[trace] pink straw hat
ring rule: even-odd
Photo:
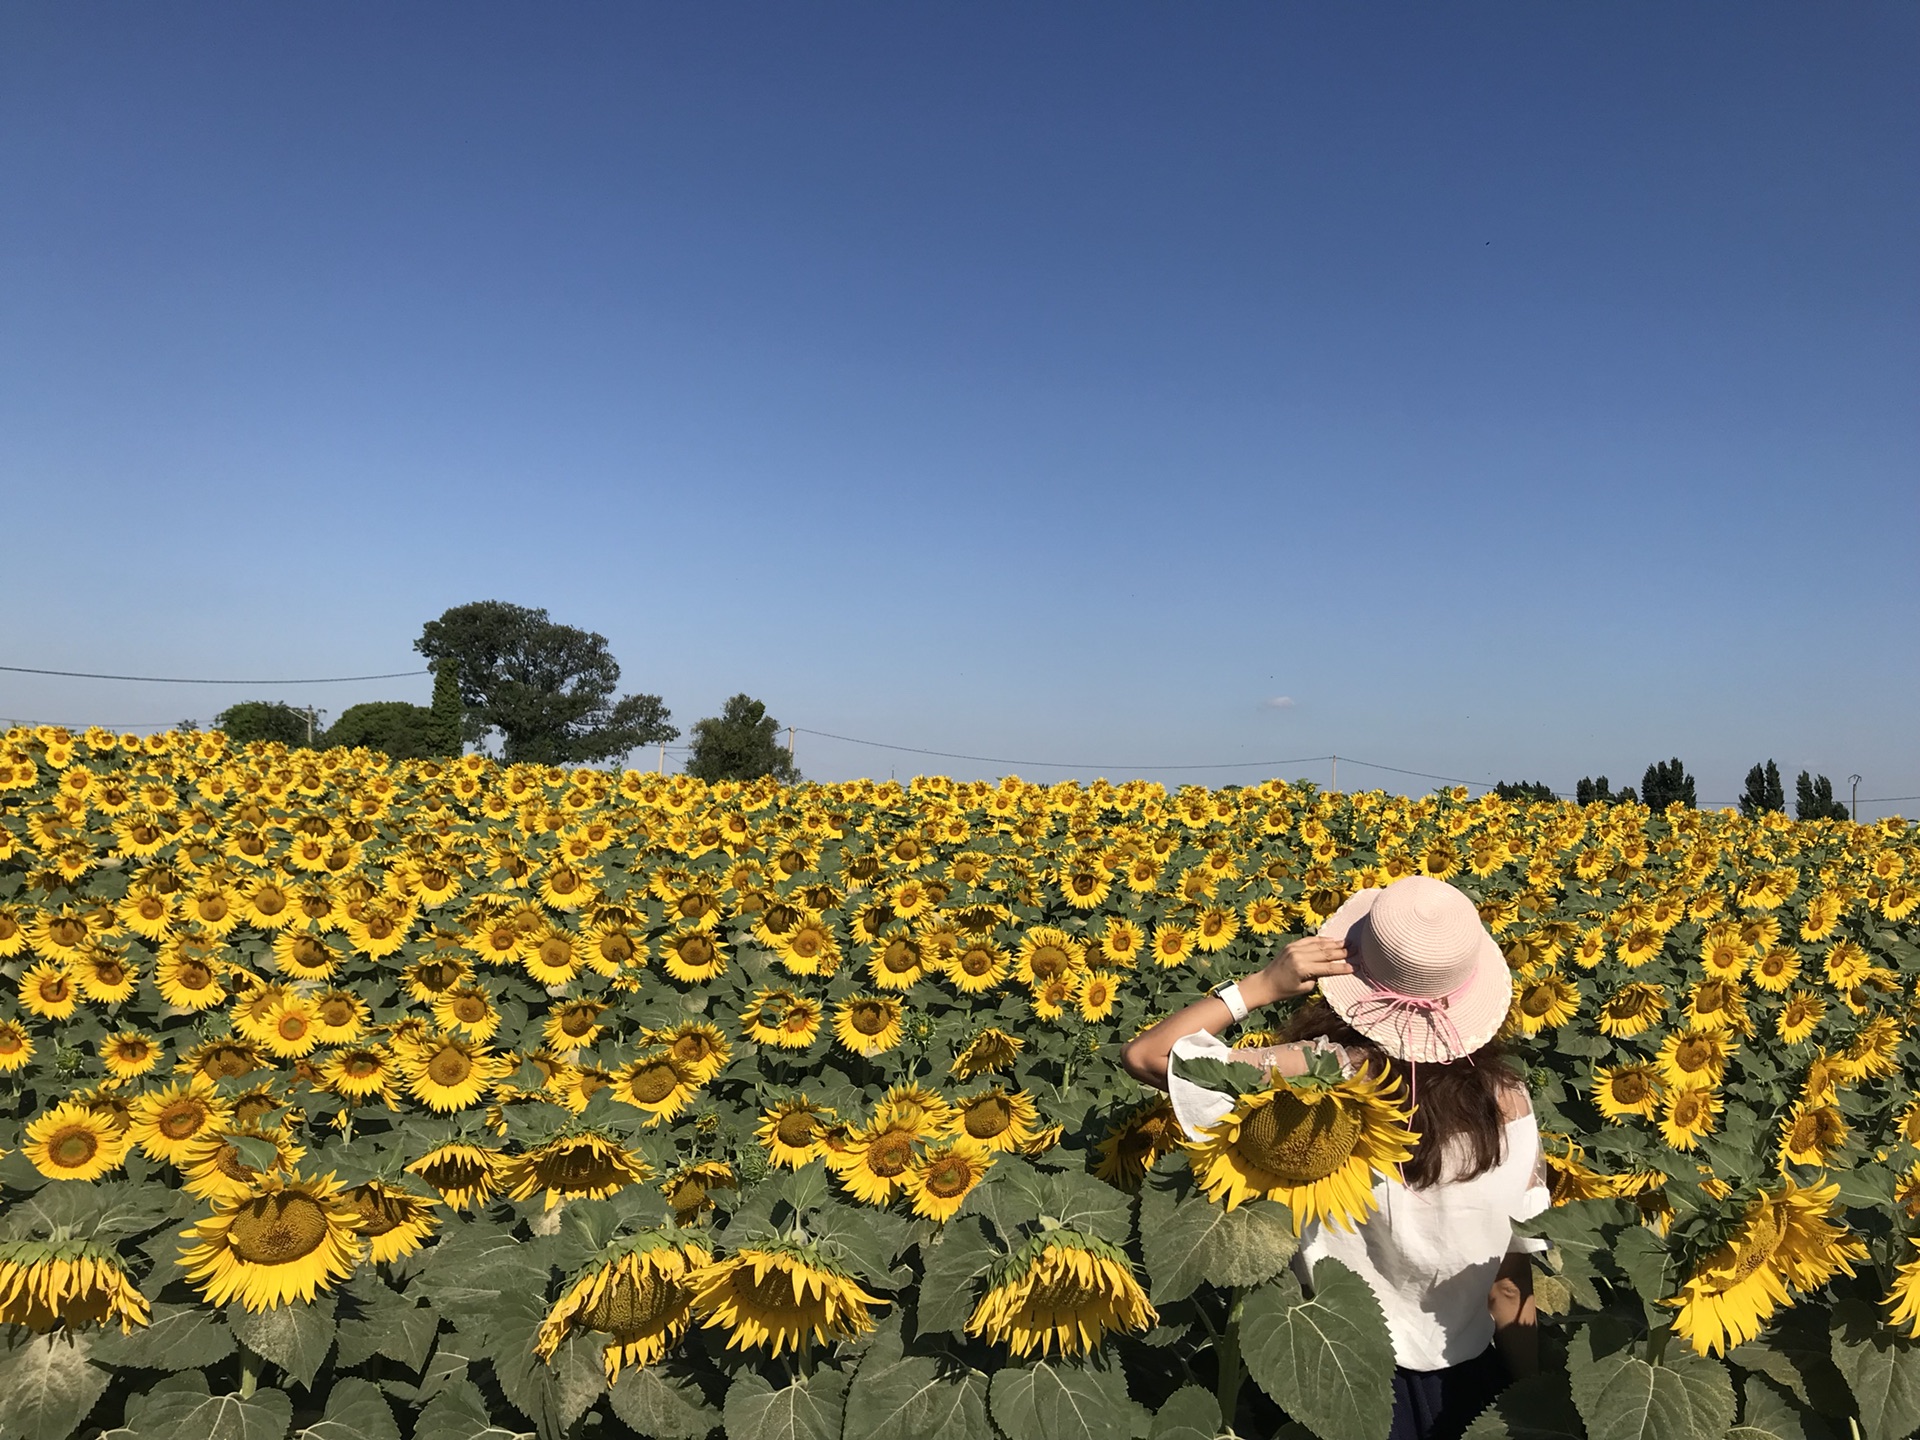
[[[1318,985],[1327,1002],[1344,1020],[1396,1059],[1419,1062],[1445,1062],[1465,1057],[1488,1042],[1503,1024],[1511,1005],[1512,976],[1502,951],[1483,925],[1473,902],[1451,884],[1415,875],[1386,887],[1360,891],[1347,900],[1320,928],[1320,935],[1345,942],[1353,974],[1323,976]]]

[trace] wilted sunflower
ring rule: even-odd
[[[660,1188],[674,1211],[676,1223],[685,1226],[693,1224],[715,1205],[711,1191],[737,1189],[738,1183],[730,1165],[723,1161],[705,1161],[684,1165],[676,1169],[663,1180]]]
[[[102,1246],[76,1240],[46,1241],[22,1240],[0,1243],[0,1324],[21,1326],[43,1334],[62,1324],[71,1331],[108,1320],[118,1320],[123,1334],[150,1323],[150,1306],[123,1269],[116,1254]]]
[[[1122,1189],[1135,1190],[1145,1175],[1161,1157],[1179,1148],[1183,1135],[1169,1098],[1163,1096],[1139,1106],[1109,1130],[1098,1145],[1099,1160],[1094,1172],[1099,1178]]]
[[[593,1133],[559,1137],[507,1161],[501,1179],[510,1198],[524,1201],[544,1189],[544,1208],[549,1210],[569,1198],[601,1199],[626,1186],[646,1179],[651,1172],[646,1162],[609,1138]]]
[[[220,1142],[220,1131],[233,1120],[230,1105],[211,1081],[197,1074],[162,1089],[141,1094],[131,1101],[131,1123],[126,1137],[154,1160],[183,1167],[200,1158]]]
[[[34,1052],[34,1046],[30,1033],[17,1021],[10,1019],[0,1019],[0,1073],[14,1072],[24,1068],[31,1062]]]
[[[102,1061],[109,1074],[116,1080],[127,1081],[146,1074],[156,1067],[161,1057],[161,1049],[153,1038],[140,1031],[129,1030],[120,1032],[102,1041],[100,1051]]]
[[[1415,1140],[1407,1125],[1408,1114],[1383,1079],[1364,1072],[1334,1084],[1293,1086],[1280,1079],[1269,1089],[1240,1097],[1231,1111],[1206,1129],[1201,1140],[1185,1144],[1192,1170],[1208,1197],[1230,1209],[1256,1197],[1279,1200],[1290,1208],[1296,1233],[1307,1219],[1350,1230],[1374,1209],[1373,1174],[1408,1160]]]
[[[749,1247],[698,1268],[691,1277],[694,1312],[702,1317],[703,1327],[727,1331],[727,1349],[767,1348],[775,1355],[832,1339],[854,1339],[874,1328],[869,1306],[885,1302],[865,1292],[854,1278],[805,1247]]]
[[[122,1165],[128,1141],[117,1125],[82,1104],[68,1100],[27,1123],[22,1152],[41,1174],[53,1180],[93,1181]]]
[[[1641,1061],[1613,1067],[1600,1067],[1595,1070],[1593,1085],[1595,1100],[1603,1116],[1608,1120],[1621,1121],[1630,1116],[1650,1119],[1655,1116],[1664,1084],[1655,1066]]]
[[[575,1276],[566,1292],[551,1308],[538,1333],[534,1354],[549,1363],[568,1334],[587,1329],[609,1337],[603,1352],[606,1380],[611,1386],[625,1365],[645,1368],[662,1358],[680,1342],[690,1325],[693,1296],[692,1277],[698,1269],[711,1263],[711,1253],[698,1243],[657,1233],[622,1241]]]
[[[418,1250],[440,1223],[434,1212],[436,1202],[375,1180],[357,1186],[347,1192],[345,1198],[358,1215],[360,1232],[370,1242],[370,1258],[377,1263],[391,1261]]]
[[[968,1194],[984,1177],[995,1161],[992,1153],[968,1139],[957,1137],[932,1144],[917,1158],[911,1162],[904,1178],[904,1189],[910,1197],[914,1213],[924,1219],[942,1222],[952,1217]]]
[[[1853,1275],[1853,1262],[1867,1258],[1866,1247],[1831,1220],[1838,1184],[1802,1187],[1788,1179],[1781,1190],[1764,1194],[1750,1205],[1733,1237],[1703,1261],[1674,1298],[1662,1302],[1679,1310],[1674,1327],[1700,1355],[1718,1355],[1757,1336],[1777,1308],[1790,1302],[1790,1289],[1813,1291],[1840,1273]]]
[[[960,1079],[970,1079],[982,1074],[1010,1070],[1018,1056],[1025,1047],[1025,1040],[994,1027],[987,1027],[976,1033],[955,1058],[950,1068],[951,1073]]]
[[[978,1301],[966,1325],[966,1333],[1008,1346],[1017,1357],[1034,1353],[1072,1355],[1093,1351],[1108,1331],[1141,1332],[1151,1327],[1159,1318],[1123,1252],[1103,1240],[1056,1229],[1029,1242],[990,1273],[988,1288]]]
[[[646,1111],[651,1125],[674,1117],[687,1107],[700,1092],[700,1086],[689,1069],[667,1051],[633,1060],[614,1072],[611,1089],[616,1099]]]
[[[797,1170],[825,1153],[822,1138],[823,1127],[835,1118],[833,1110],[810,1100],[803,1094],[777,1103],[765,1112],[755,1134],[774,1165]]]
[[[348,1276],[359,1262],[365,1246],[357,1233],[361,1217],[340,1191],[332,1176],[306,1177],[292,1171],[284,1176],[262,1176],[256,1189],[242,1197],[214,1201],[214,1213],[183,1233],[183,1238],[200,1242],[181,1250],[180,1265],[210,1305],[223,1306],[237,1298],[250,1311],[257,1312],[302,1300],[311,1302],[319,1291]]]
[[[836,1009],[834,1020],[835,1035],[841,1045],[856,1054],[869,1057],[891,1050],[900,1043],[903,1035],[902,1023],[903,1009],[900,1001],[890,996],[867,996],[855,995],[842,1000]]]
[[[1023,1090],[1007,1090],[998,1084],[958,1100],[954,1106],[956,1130],[989,1150],[1006,1151],[1017,1149],[1030,1139],[1038,1125],[1038,1110],[1032,1098]]]
[[[446,1204],[455,1211],[481,1208],[498,1193],[508,1158],[496,1149],[465,1143],[447,1143],[437,1147],[406,1166],[407,1172],[419,1176],[438,1191]]]

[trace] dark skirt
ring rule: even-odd
[[[1394,1374],[1394,1408],[1389,1440],[1457,1440],[1474,1420],[1510,1382],[1507,1372],[1495,1348],[1491,1346],[1480,1355],[1468,1361],[1437,1371],[1420,1371],[1396,1367]]]

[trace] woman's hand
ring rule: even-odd
[[[1343,942],[1319,936],[1310,936],[1289,943],[1267,966],[1241,982],[1241,989],[1250,1007],[1297,997],[1311,991],[1322,976],[1351,974],[1353,969],[1346,961],[1347,952]]]

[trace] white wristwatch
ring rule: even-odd
[[[1214,989],[1212,993],[1223,1001],[1228,1008],[1235,1023],[1244,1022],[1249,1012],[1244,996],[1237,982],[1230,981]]]

